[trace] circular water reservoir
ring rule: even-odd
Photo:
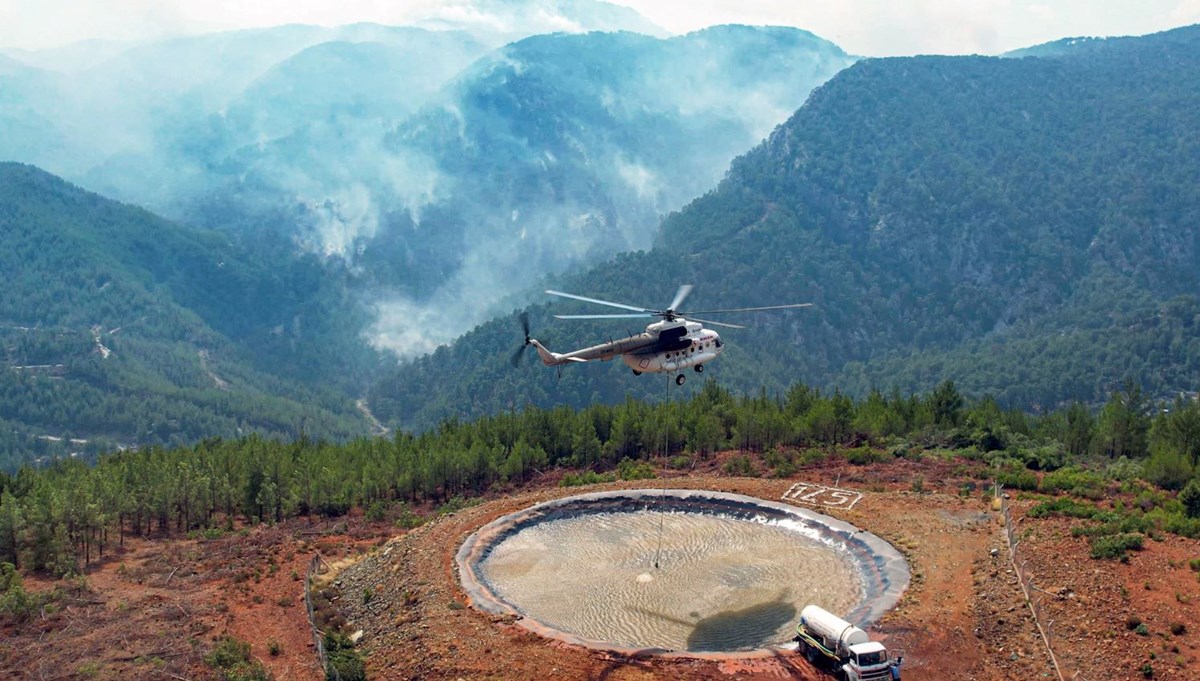
[[[475,607],[498,614],[518,616],[521,625],[541,634],[587,646],[616,650],[672,652],[690,654],[739,653],[784,645],[792,638],[801,608],[814,603],[863,626],[894,606],[909,582],[907,563],[891,545],[838,519],[788,505],[727,493],[687,490],[632,490],[581,495],[540,504],[493,521],[468,538],[456,556],[462,582]]]

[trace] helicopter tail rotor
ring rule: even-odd
[[[523,310],[518,317],[524,336],[524,340],[521,346],[519,346],[511,357],[510,362],[514,368],[520,365],[525,353],[525,349],[531,345],[530,327],[528,313]]]

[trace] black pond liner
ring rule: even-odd
[[[480,528],[463,543],[455,557],[461,583],[473,607],[495,615],[515,617],[518,624],[541,635],[593,648],[638,654],[663,653],[686,657],[712,657],[705,653],[632,648],[563,631],[529,617],[518,608],[500,598],[478,568],[501,542],[526,528],[540,523],[595,514],[645,511],[705,514],[755,523],[798,522],[819,532],[824,543],[833,545],[849,559],[861,581],[862,598],[849,612],[836,614],[864,628],[896,605],[910,582],[908,563],[895,548],[877,536],[838,519],[788,504],[734,494],[704,490],[642,489],[591,493],[549,501],[504,516]],[[730,651],[728,656],[741,657],[773,652],[775,647],[749,651],[741,650]],[[786,612],[748,613],[756,616],[794,616],[789,605]]]

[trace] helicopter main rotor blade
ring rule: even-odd
[[[794,304],[771,306],[742,308],[711,310],[705,310],[693,312],[677,312],[681,315],[704,314],[725,313],[787,309],[809,307],[813,305],[812,303],[804,303],[802,304]]]
[[[671,311],[677,310],[691,292],[694,287],[694,285],[686,284],[679,287],[673,300],[666,310],[673,310]]]
[[[692,321],[700,322],[704,324],[709,324],[728,328],[743,329],[748,328],[740,325],[701,319],[690,316],[685,319]]]
[[[639,318],[641,319],[658,316],[652,313],[641,313],[637,314],[605,314],[583,315],[553,315],[558,319],[610,319]]]
[[[652,313],[656,311],[641,307],[637,307],[598,299],[581,296],[553,290],[546,290],[545,293],[553,295],[613,307],[641,312]]]

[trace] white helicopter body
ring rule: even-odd
[[[649,324],[643,333],[564,353],[553,352],[529,335],[528,317],[522,314],[521,319],[526,334],[525,345],[533,345],[544,365],[555,366],[593,361],[608,361],[619,355],[636,376],[645,373],[661,373],[676,374],[676,383],[682,385],[685,380],[683,370],[690,368],[699,373],[703,371],[705,363],[714,359],[725,350],[724,343],[717,332],[703,326],[709,324],[733,328],[745,328],[734,324],[685,318],[677,309],[693,288],[690,284],[680,287],[671,305],[665,311],[642,308],[549,290],[548,294],[630,310],[636,314],[556,315],[559,319],[596,319],[660,317],[661,321]],[[706,311],[699,314],[757,311],[808,307],[808,303],[762,307]],[[517,365],[522,355],[523,345],[513,357],[513,364]]]
[[[535,339],[530,339],[544,365],[551,366],[598,360],[608,361],[619,355],[635,374],[650,373],[674,373],[690,367],[701,371],[704,363],[716,358],[725,348],[717,332],[704,328],[700,323],[681,320],[657,322],[648,326],[645,333],[561,354],[549,350]]]

